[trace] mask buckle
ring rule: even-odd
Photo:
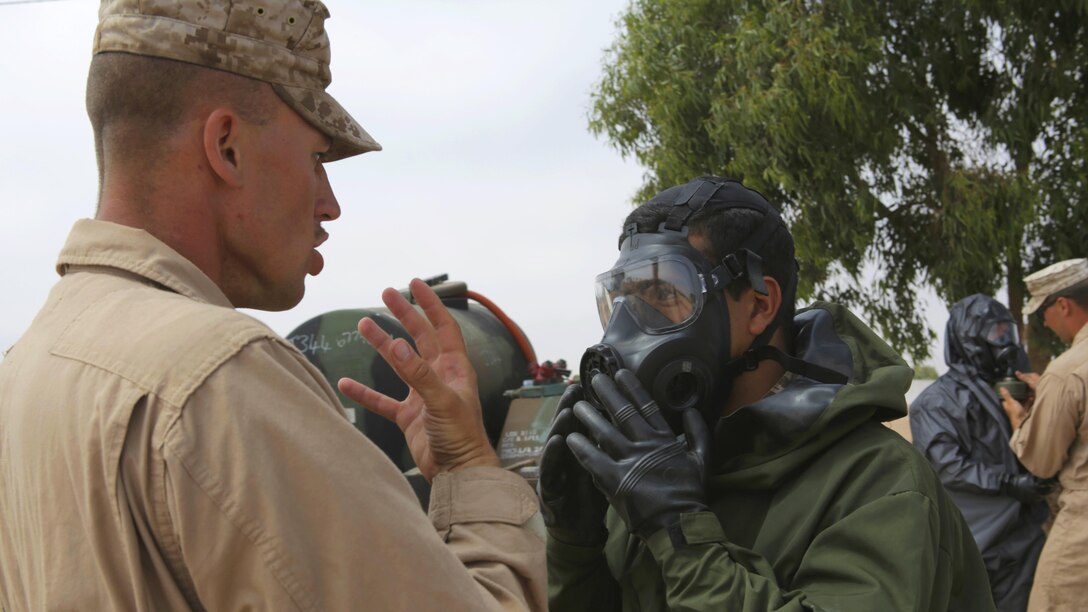
[[[749,350],[741,355],[741,364],[743,367],[743,371],[747,372],[756,370],[759,366],[761,359],[754,350]]]
[[[727,287],[736,281],[747,278],[750,285],[756,292],[762,295],[767,295],[768,291],[762,277],[762,258],[750,250],[742,248],[736,252],[729,254],[722,258],[720,264],[709,273],[711,284],[710,289],[715,290]],[[738,253],[744,258],[743,264]]]
[[[721,263],[735,280],[742,278],[747,273],[740,263],[735,253],[730,253],[722,259]]]
[[[743,278],[746,274],[745,268],[740,262],[735,253],[731,253],[723,257],[719,265],[708,273],[710,280],[709,290],[717,290],[730,285],[737,280]]]

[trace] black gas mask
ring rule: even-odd
[[[1026,384],[1015,377],[1015,371],[1028,371],[1028,358],[1019,341],[1018,326],[1011,320],[1002,319],[988,325],[985,334],[986,348],[983,368],[989,371],[981,373],[984,378],[994,382],[995,391],[1005,387],[1016,401],[1022,402],[1027,398],[1028,388]]]
[[[632,234],[623,242],[620,258],[613,269],[597,277],[596,286],[597,303],[605,333],[601,343],[587,350],[582,359],[581,372],[584,382],[600,371],[612,375],[622,367],[633,371],[667,416],[678,415],[686,408],[696,407],[720,395],[719,366],[730,358],[730,337],[728,311],[721,293],[721,281],[715,282],[711,266],[688,242],[686,231],[664,231],[652,234]]]
[[[722,290],[739,281],[766,296],[761,257],[756,254],[775,230],[788,231],[778,213],[760,195],[731,180],[704,178],[664,191],[650,202],[673,204],[669,218],[652,233],[639,233],[636,225],[627,226],[616,265],[596,278],[596,298],[604,333],[600,343],[587,349],[581,360],[580,375],[587,393],[592,397],[591,378],[599,372],[613,376],[621,367],[632,371],[676,430],[680,413],[687,408],[697,408],[709,422],[715,421],[714,411],[720,410],[736,375],[756,367],[761,359],[781,357],[797,361],[766,345],[782,321],[780,315],[741,358],[731,359],[730,319]],[[717,262],[708,261],[688,240],[688,218],[704,206],[745,208],[764,214],[764,220],[736,251]],[[795,289],[792,282],[783,292],[783,300],[792,303]]]
[[[1015,371],[1019,369],[1025,369],[1026,363],[1026,355],[1020,345],[1018,327],[1014,321],[1006,316],[987,323],[982,332],[981,337],[985,344],[979,355],[979,362],[980,375],[992,381],[1004,377],[1013,376]]]

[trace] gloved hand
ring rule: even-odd
[[[1025,503],[1030,503],[1038,500],[1052,492],[1056,485],[1056,479],[1040,479],[1031,474],[1004,474],[999,490],[1004,494]]]
[[[584,431],[572,412],[573,405],[584,398],[582,386],[574,383],[566,389],[559,402],[556,414],[541,456],[539,481],[537,485],[543,519],[552,536],[568,544],[587,546],[598,546],[603,544],[607,537],[604,518],[609,503],[593,484],[590,474],[578,463],[567,444],[566,437],[576,431]]]
[[[707,426],[696,410],[690,409],[683,413],[685,435],[676,437],[648,392],[644,390],[633,373],[624,369],[616,373],[615,382],[603,373],[595,376],[590,383],[611,418],[611,423],[589,403],[582,401],[574,405],[574,414],[589,431],[596,443],[579,433],[568,434],[567,443],[578,460],[592,476],[595,483],[634,534],[644,539],[660,530],[679,522],[681,514],[705,511],[705,467],[710,438]]]

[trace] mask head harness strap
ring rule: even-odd
[[[733,179],[705,179],[684,185],[672,203],[673,209],[658,230],[685,231],[691,216],[708,205],[716,209],[741,208],[761,213],[765,219],[737,250],[724,256],[705,277],[707,292],[721,290],[744,279],[760,295],[769,295],[763,277],[762,258],[757,254],[779,228],[788,231],[778,211],[764,201],[754,199],[711,202],[718,192],[731,183],[741,184]],[[761,361],[772,358],[786,369],[820,382],[842,384],[848,379],[840,373],[789,355],[769,344],[773,335],[784,323],[786,309],[780,308],[776,317],[741,356],[723,365],[723,374],[733,377],[742,372],[756,369]],[[795,302],[798,265],[794,260],[795,274],[791,275],[783,291],[783,304]]]
[[[785,225],[776,209],[767,204],[756,200],[748,201],[739,200],[719,202],[709,202],[726,184],[739,182],[728,180],[703,180],[685,185],[672,203],[673,209],[659,230],[683,231],[687,227],[689,218],[707,205],[717,209],[742,208],[772,216],[769,222],[762,223],[745,241],[738,250],[724,256],[707,276],[707,290],[721,290],[744,278],[754,290],[761,295],[768,295],[768,290],[763,279],[762,259],[757,253],[777,230]]]

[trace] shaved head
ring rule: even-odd
[[[97,54],[93,57],[88,75],[86,103],[94,134],[100,184],[108,167],[117,164],[148,178],[160,169],[161,161],[170,158],[165,154],[167,144],[181,126],[217,106],[228,106],[247,122],[263,125],[270,120],[275,111],[276,95],[266,83],[230,73],[173,60],[117,52]]]

